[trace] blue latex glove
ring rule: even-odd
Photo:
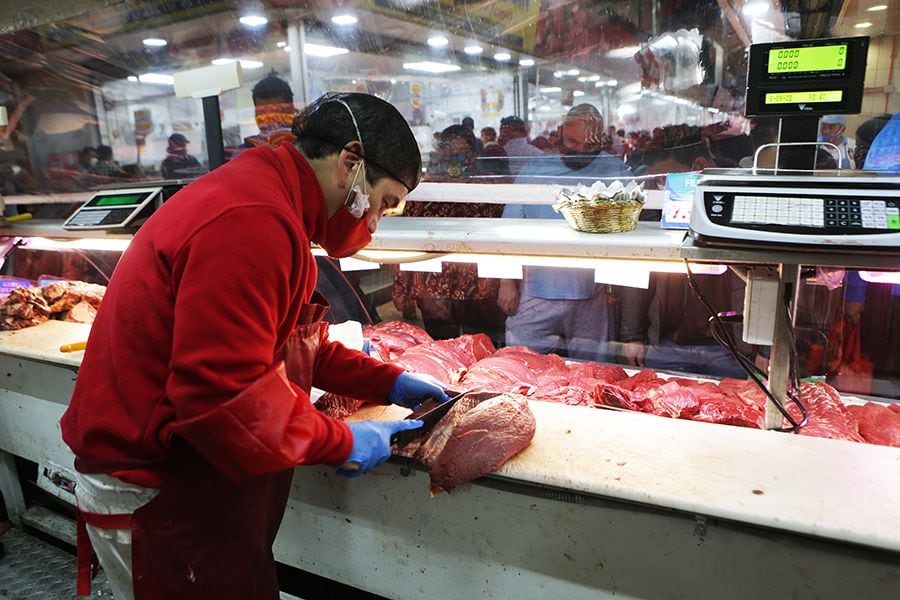
[[[419,428],[424,424],[419,420],[407,420],[382,422],[369,420],[365,421],[347,423],[353,435],[353,445],[351,453],[346,462],[337,470],[337,474],[348,477],[355,477],[374,468],[388,459],[391,455],[391,445],[390,438],[395,434],[401,431]]]
[[[388,399],[390,403],[414,409],[427,399],[432,397],[444,403],[450,399],[445,392],[442,384],[433,376],[404,372],[395,381],[388,394]]]

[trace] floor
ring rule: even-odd
[[[0,560],[0,600],[75,600],[75,578],[76,568],[74,555],[18,529],[12,528],[0,537],[0,542],[4,546],[5,554]],[[92,598],[105,599],[114,598],[102,571],[92,583]]]

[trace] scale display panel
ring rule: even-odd
[[[121,190],[111,190],[98,192],[87,202],[83,205],[63,224],[63,228],[69,230],[120,229],[130,226],[142,215],[153,210],[154,202],[161,201],[161,187]]]
[[[863,173],[853,176],[811,176],[773,175],[765,176],[734,172],[719,176],[704,173],[696,189],[690,226],[695,236],[717,245],[728,245],[733,242],[839,246],[843,248],[900,248],[900,176],[879,176]]]
[[[853,37],[763,44],[755,44],[750,47],[745,114],[749,116],[770,116],[848,114],[859,113],[861,106],[869,37]]]

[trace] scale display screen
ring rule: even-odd
[[[842,71],[847,65],[848,44],[835,44],[816,47],[805,47],[772,49],[769,51],[768,74],[795,73],[811,73],[827,71]]]
[[[115,206],[136,205],[141,203],[146,197],[148,193],[134,193],[130,194],[121,194],[95,197],[89,204],[89,206],[103,207],[110,206]]]
[[[745,116],[782,116],[801,115],[816,116],[828,114],[854,114],[860,112],[866,67],[869,37],[851,37],[815,40],[789,41],[751,45],[748,67]]]
[[[786,92],[778,92],[766,93],[764,100],[766,105],[800,103],[824,103],[841,102],[843,98],[843,90],[831,90],[827,91],[808,91]]]

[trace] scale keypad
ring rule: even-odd
[[[847,199],[832,197],[818,198],[734,195],[730,222],[734,224],[794,226],[815,228],[895,230],[900,231],[900,203],[894,200],[877,200]],[[713,212],[721,212],[714,203],[712,207]]]
[[[68,227],[85,227],[103,225],[109,225],[121,223],[136,209],[133,205],[128,207],[107,209],[105,210],[81,210],[70,218],[64,225]]]

